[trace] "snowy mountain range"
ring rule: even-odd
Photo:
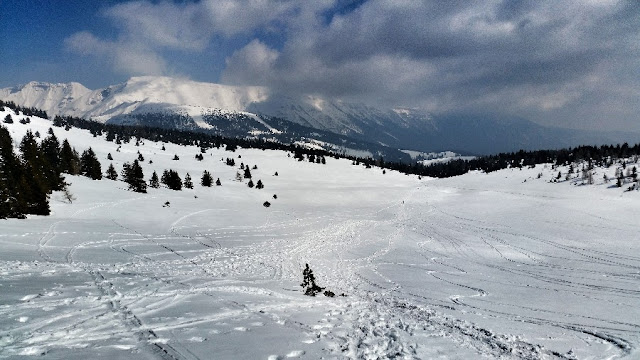
[[[0,89],[0,99],[13,101],[19,105],[43,109],[50,115],[69,115],[103,122],[211,130],[227,136],[252,136],[275,137],[283,141],[316,140],[349,150],[366,151],[372,156],[382,155],[402,157],[401,153],[389,149],[410,149],[422,151],[454,150],[459,152],[482,154],[523,149],[554,148],[586,144],[632,141],[638,138],[637,134],[575,130],[541,126],[528,120],[500,117],[490,114],[459,114],[443,116],[433,116],[419,109],[394,108],[387,109],[315,96],[303,95],[297,98],[275,94],[263,87],[233,86],[201,82],[169,77],[134,77],[123,83],[92,91],[76,82],[56,84],[32,82],[16,87]]]

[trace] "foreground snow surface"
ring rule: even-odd
[[[431,180],[352,165],[346,160],[327,159],[327,166],[296,161],[283,152],[240,149],[234,153],[210,149],[201,163],[193,158],[199,148],[157,143],[115,145],[76,129],[54,129],[60,140],[67,138],[80,151],[92,145],[106,170],[109,151],[117,170],[143,153],[145,177],[168,168],[191,174],[197,186],[192,190],[149,189],[148,195],[127,191],[124,182],[66,176],[76,200],[69,205],[58,192],[51,195],[52,216],[0,221],[0,358],[23,358],[33,356],[55,359],[113,358],[224,359],[346,358],[377,359],[563,358],[567,359],[640,358],[640,198],[637,192],[624,193],[606,187],[548,183],[534,177],[541,169],[505,170],[490,174],[473,173],[451,179]],[[311,266],[320,285],[346,297],[304,297],[299,285],[305,262]],[[252,189],[234,179],[237,168],[228,167],[219,159],[234,156],[236,162],[259,166],[251,173],[266,184],[263,190]],[[9,129],[18,140],[29,127],[45,135],[50,123],[32,118],[31,125],[11,124]],[[205,168],[221,179],[223,187],[204,188],[196,183]],[[267,199],[273,204],[268,209],[261,205]],[[177,153],[182,160],[170,160]]]

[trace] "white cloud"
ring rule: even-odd
[[[562,118],[568,122],[597,121],[611,108],[605,104],[619,98],[619,88],[630,89],[625,93],[638,93],[640,78],[636,70],[640,56],[640,6],[633,2],[580,0],[530,2],[502,0],[462,2],[411,0],[368,0],[353,7],[349,0],[203,0],[185,3],[136,1],[115,5],[104,12],[120,31],[115,39],[100,39],[87,32],[77,33],[67,40],[68,49],[84,55],[107,56],[114,70],[131,73],[165,73],[169,67],[164,57],[168,51],[199,52],[222,39],[234,39],[235,49],[220,49],[227,57],[221,79],[226,83],[260,85],[295,94],[311,94],[370,102],[376,104],[425,107],[434,112],[463,109],[527,114],[532,120]],[[614,109],[620,116],[620,124],[635,121],[638,105],[622,104],[624,109]],[[277,48],[264,38],[278,38]]]
[[[100,40],[88,32],[79,32],[66,39],[65,42],[66,47],[70,50],[83,55],[92,55],[105,62],[117,72],[128,74],[143,75],[158,75],[166,73],[167,66],[164,60],[154,52],[146,48],[141,44],[137,44],[122,42],[112,42]]]
[[[118,31],[116,39],[101,39],[86,31],[75,33],[66,39],[65,44],[68,50],[87,56],[108,57],[113,70],[131,75],[148,74],[166,74],[168,67],[163,55],[166,50],[194,52],[199,52],[208,47],[215,36],[231,37],[241,34],[249,34],[258,29],[267,29],[287,20],[297,8],[299,2],[292,0],[205,0],[200,2],[179,4],[168,1],[155,2],[147,1],[133,1],[117,4],[104,10],[103,15],[110,19]]]
[[[200,50],[207,46],[212,32],[209,27],[201,5],[195,4],[175,4],[168,2],[161,2],[156,4],[145,1],[135,1],[115,5],[105,11],[105,15],[114,21],[121,29],[120,36],[122,40],[130,42],[142,42],[151,47],[162,47],[191,50]]]
[[[279,55],[278,51],[269,48],[264,44],[258,40],[254,40],[243,48],[234,52],[226,61],[227,66],[222,78],[225,82],[236,85],[264,85],[274,83],[272,78],[275,63]]]

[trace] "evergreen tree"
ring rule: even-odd
[[[158,176],[156,172],[157,171],[154,171],[150,180],[149,181],[149,186],[152,188],[159,188],[160,185]]]
[[[118,178],[118,174],[114,167],[112,163],[110,163],[105,175],[107,179],[114,180],[115,180]]]
[[[213,183],[213,179],[210,173],[206,170],[205,169],[201,178],[201,185],[205,187],[211,187]]]
[[[122,176],[124,181],[129,185],[129,189],[135,192],[146,193],[146,189],[147,185],[145,180],[142,168],[139,164],[137,158],[132,164],[126,163],[123,166]]]
[[[36,141],[33,133],[29,129],[20,144],[20,148],[22,155],[22,169],[18,183],[18,188],[22,189],[19,198],[24,209],[24,214],[49,215],[50,212],[48,200],[48,194],[51,190],[48,186],[48,182],[45,177],[46,173],[46,163],[44,155],[41,150]]]
[[[65,186],[64,179],[61,174],[60,151],[60,144],[52,129],[49,127],[49,136],[42,141],[40,146],[44,156],[45,163],[44,170],[49,189],[56,191],[62,190]]]
[[[250,180],[252,176],[248,166],[246,168],[245,166],[244,177],[245,178],[249,178]]]
[[[254,186],[254,184],[252,180],[250,179],[247,185],[249,188],[253,188]]]
[[[144,158],[142,154],[138,151],[138,161],[143,162],[144,162]]]
[[[188,172],[185,176],[184,182],[183,183],[184,187],[189,189],[193,189],[193,183],[191,177],[189,173]]]
[[[13,120],[10,114],[7,114],[5,117],[3,122],[7,124],[12,124],[13,122]]]
[[[67,139],[63,141],[62,147],[60,151],[60,168],[61,172],[70,174],[71,175],[76,175],[80,173],[80,159],[77,152],[71,147]]]
[[[9,218],[23,218],[26,212],[26,204],[22,193],[22,189],[18,189],[18,184],[22,176],[22,166],[19,159],[14,152],[11,135],[5,127],[0,126],[0,219]]]
[[[94,180],[99,180],[102,178],[102,174],[101,165],[94,152],[91,147],[84,151],[80,159],[81,174]]]
[[[220,180],[218,177],[216,181],[216,186],[221,186],[222,185]]]
[[[163,174],[161,178],[161,182],[167,186],[169,188],[173,190],[180,191],[182,188],[182,180],[177,172],[173,170],[169,169],[170,170],[164,170]]]
[[[264,186],[261,180],[258,180],[257,184],[256,185],[256,189],[263,189],[264,187]]]

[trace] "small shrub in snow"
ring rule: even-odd
[[[70,204],[75,200],[76,200],[76,197],[72,194],[68,188],[69,187],[65,187],[63,190],[63,196],[66,201]]]
[[[267,201],[266,200],[263,204],[264,207],[270,207],[271,205],[271,203]]]
[[[324,289],[316,284],[314,274],[307,263],[303,272],[303,282],[299,285],[305,290],[305,295],[310,296],[314,296],[323,291]]]

